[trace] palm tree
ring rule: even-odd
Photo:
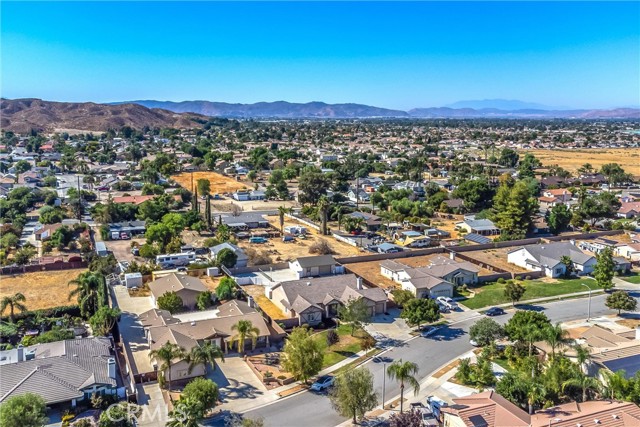
[[[195,366],[199,364],[204,364],[205,370],[205,376],[206,374],[208,365],[211,365],[215,371],[215,359],[218,358],[224,363],[224,355],[221,348],[211,342],[204,342],[203,344],[192,348],[187,358],[189,365],[188,373],[190,373]]]
[[[579,375],[566,381],[562,385],[562,391],[564,392],[567,387],[573,387],[580,388],[582,392],[582,402],[586,402],[588,399],[588,394],[589,390],[598,390],[600,385],[599,381],[582,373],[579,374]]]
[[[573,348],[576,354],[577,363],[579,367],[582,371],[585,371],[585,364],[590,358],[590,353],[588,349],[586,347],[579,344],[574,344]]]
[[[552,358],[554,358],[556,350],[557,349],[565,345],[568,336],[568,332],[561,327],[560,323],[556,323],[555,325],[548,325],[543,332],[544,339],[547,344],[551,347],[552,353]]]
[[[234,341],[237,342],[237,350],[243,354],[244,354],[245,350],[245,343],[247,338],[251,338],[252,344],[252,349],[254,349],[260,332],[259,328],[253,326],[252,322],[248,320],[240,320],[235,324],[233,325],[231,329],[237,332],[236,335],[232,336],[230,341],[232,346]]]
[[[186,354],[185,349],[173,343],[167,341],[165,344],[158,348],[149,352],[149,358],[153,360],[154,359],[161,362],[160,370],[164,373],[167,372],[168,389],[171,390],[171,368],[174,360],[186,358]]]
[[[291,214],[292,212],[292,208],[288,208],[284,206],[279,206],[278,208],[279,222],[281,233],[282,234],[284,234],[283,227],[284,227],[285,217],[286,214]]]
[[[107,305],[108,299],[106,284],[103,276],[98,273],[84,272],[75,279],[69,282],[68,285],[74,285],[77,287],[69,293],[69,301],[72,297],[76,296],[83,317],[88,318],[98,310],[102,305]]]
[[[628,397],[628,390],[630,383],[626,378],[626,372],[623,370],[619,370],[615,372],[612,372],[608,370],[602,370],[602,379],[601,390],[603,395],[607,395],[611,399],[618,399],[623,400]]]
[[[400,360],[392,362],[387,369],[387,376],[391,379],[400,382],[401,397],[400,398],[400,413],[403,413],[403,399],[405,382],[412,386],[414,391],[414,394],[417,395],[420,389],[420,385],[415,376],[418,372],[418,368],[417,364],[409,361],[403,363],[401,358]]]
[[[328,211],[331,205],[329,201],[326,196],[321,196],[318,202],[318,213],[320,217],[321,225],[321,233],[326,236],[327,233],[327,219]]]
[[[543,338],[544,331],[540,329],[534,325],[528,325],[522,330],[524,340],[528,343],[528,354],[530,357],[533,353],[533,343]]]
[[[26,301],[26,297],[21,293],[17,293],[11,296],[4,296],[0,302],[0,313],[4,313],[7,307],[9,307],[9,314],[10,322],[14,324],[14,311],[17,310],[21,312],[27,311],[27,308],[25,304],[22,304]]]
[[[545,389],[539,384],[534,380],[530,380],[532,381],[528,381],[526,393],[529,410],[529,414],[532,415],[534,412],[534,405],[539,402],[545,397],[546,393]]]

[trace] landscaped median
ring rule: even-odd
[[[593,291],[599,291],[603,289],[597,285],[595,280],[587,278],[578,278],[576,279],[553,279],[531,280],[517,280],[516,282],[522,285],[526,290],[520,301],[521,302],[543,298],[551,298],[559,296],[589,291],[583,284],[587,285]],[[505,288],[508,283],[502,283],[495,282],[468,288],[474,295],[459,302],[471,309],[479,309],[490,306],[503,304],[511,302],[509,298],[505,296]]]

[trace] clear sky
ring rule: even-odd
[[[317,2],[297,3],[137,2],[11,2],[1,1],[1,96],[8,98],[35,97],[48,100],[105,102],[140,99],[171,100],[175,101],[199,99],[230,102],[285,101],[353,102],[398,109],[438,106],[462,100],[499,98],[581,108],[603,108],[640,105],[640,2],[446,2],[371,3]]]

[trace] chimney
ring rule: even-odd
[[[451,251],[449,257],[451,260],[455,260],[456,258],[456,253],[453,251]]]
[[[116,379],[116,362],[115,358],[109,358],[107,364],[108,362],[108,374],[109,378]]]
[[[17,346],[17,362],[21,362],[25,360],[24,357],[24,348],[21,344]]]
[[[357,289],[361,290],[364,289],[363,284],[363,279],[361,277],[357,277],[356,281]]]

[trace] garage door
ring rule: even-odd
[[[452,297],[452,292],[450,289],[444,288],[446,289],[432,290],[431,293],[431,297],[435,299],[436,298],[439,296]]]

